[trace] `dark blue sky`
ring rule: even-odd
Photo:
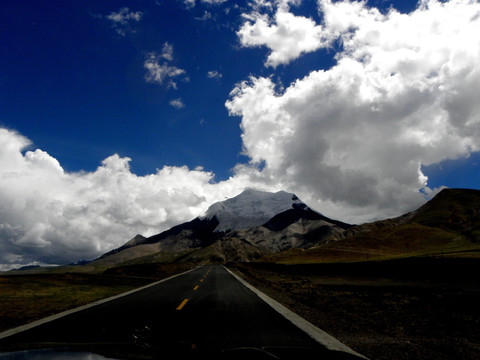
[[[252,56],[257,51],[247,51],[250,56],[239,56],[241,52],[235,49],[235,34],[216,22],[194,20],[199,11],[188,10],[179,2],[169,1],[160,6],[152,2],[121,2],[20,1],[4,4],[1,13],[2,29],[0,45],[2,74],[0,90],[1,125],[18,131],[34,141],[34,146],[43,149],[58,159],[64,168],[71,171],[95,169],[103,158],[115,153],[133,158],[135,172],[142,174],[152,172],[163,164],[196,166],[201,165],[223,177],[238,160],[241,147],[238,119],[230,118],[223,104],[235,83],[247,75],[254,62]],[[172,46],[175,66],[185,70],[189,80],[181,80],[177,90],[146,82],[144,64],[146,53],[161,50],[166,41]],[[105,17],[123,6],[131,6],[131,11],[140,11],[144,14],[139,22],[133,24],[122,37]],[[186,107],[178,110],[169,105],[170,100],[181,98]],[[207,71],[220,71],[224,75],[219,81],[207,78]]]

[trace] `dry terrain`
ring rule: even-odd
[[[451,258],[416,258],[376,262],[284,265],[268,263],[232,263],[227,265],[253,285],[357,351],[372,359],[477,359],[480,351],[480,285],[477,274],[480,263],[479,259]],[[0,276],[0,331],[26,323],[52,314],[125,291],[188,269],[195,265],[189,263],[166,263],[123,266],[111,269],[102,274],[49,274]]]
[[[129,266],[110,269],[104,274],[60,273],[51,273],[16,275],[6,275],[0,276],[0,331],[2,331],[34,321],[57,313],[121,293],[147,284],[191,268],[193,264],[183,263],[181,264],[148,264],[136,266]]]
[[[342,264],[287,265],[258,263],[228,264],[231,268],[259,289],[357,351],[372,359],[478,359],[480,351],[480,287],[476,271],[480,262],[476,259],[405,259],[395,261]]]

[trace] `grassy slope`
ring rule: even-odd
[[[429,202],[420,208],[415,215],[413,221],[430,227],[434,227],[463,236],[474,242],[480,242],[480,191],[467,189],[445,189]]]
[[[349,236],[338,241],[332,242],[324,246],[309,250],[293,249],[285,252],[264,257],[262,261],[268,262],[291,263],[340,262],[350,262],[374,260],[381,260],[419,256],[476,257],[480,257],[480,191],[476,190],[456,189],[445,189],[434,198],[409,216],[405,216],[403,221],[386,220],[359,226],[351,231]]]
[[[0,276],[0,331],[15,327],[73,308],[125,292],[152,282],[192,268],[195,264],[183,263],[181,264],[146,264],[117,267],[107,270],[105,274],[85,273],[55,273],[20,275],[12,275]]]
[[[78,274],[46,274],[44,275],[28,275],[0,276],[0,331],[15,327],[72,308],[121,293],[146,284],[152,281],[152,279],[108,277],[96,275]]]

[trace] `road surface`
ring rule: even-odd
[[[80,311],[0,340],[0,352],[24,349],[64,348],[74,351],[86,351],[118,359],[143,357],[148,358],[189,358],[264,359],[278,358],[283,359],[359,359],[353,354],[341,351],[331,351],[281,315],[252,291],[245,286],[221,266],[204,266],[130,295]]]

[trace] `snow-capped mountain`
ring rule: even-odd
[[[215,217],[219,223],[214,232],[226,232],[264,224],[276,215],[296,207],[308,208],[305,204],[298,199],[296,195],[282,191],[274,193],[251,189],[247,189],[235,197],[219,202],[215,203],[209,207],[204,216],[199,218],[209,220]]]
[[[109,264],[142,259],[150,261],[165,261],[166,256],[170,259],[182,258],[191,261],[202,259],[209,261],[247,261],[271,253],[294,247],[307,247],[324,240],[330,236],[342,232],[351,225],[330,219],[311,209],[294,194],[283,191],[274,193],[251,189],[247,189],[235,197],[215,203],[208,208],[204,215],[148,238],[138,235],[121,247],[104,254],[98,261]]]

